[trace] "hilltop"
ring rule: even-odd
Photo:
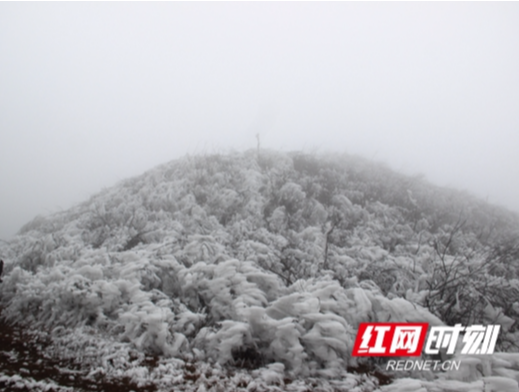
[[[87,377],[125,377],[138,385],[167,390],[316,390],[391,390],[412,381],[429,390],[459,390],[510,381],[519,373],[519,357],[505,365],[499,355],[481,360],[482,372],[474,365],[459,373],[407,375],[415,379],[382,386],[398,375],[381,373],[376,360],[358,360],[350,355],[358,324],[363,321],[425,321],[432,325],[501,324],[498,350],[517,353],[519,341],[519,215],[459,191],[434,186],[418,176],[405,176],[373,162],[346,154],[321,156],[301,153],[262,151],[189,157],[173,161],[106,189],[74,208],[45,217],[38,217],[24,226],[14,239],[0,246],[0,256],[6,262],[0,292],[2,315],[9,322],[49,334],[48,354],[76,362],[89,370]]]

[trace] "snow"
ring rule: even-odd
[[[51,380],[47,381],[37,381],[30,377],[22,377],[18,375],[8,376],[4,374],[0,373],[0,383],[4,384],[8,389],[12,391],[23,390],[28,390],[36,392],[44,392],[48,391],[57,392],[72,392],[74,388],[60,386]]]
[[[405,197],[399,206],[360,197],[376,190],[384,180],[378,177],[372,190],[354,171],[345,176],[328,161],[314,178],[294,168],[292,156],[267,154],[260,161],[251,153],[237,156],[193,159],[167,164],[103,192],[69,211],[35,221],[0,251],[7,264],[0,291],[3,315],[11,322],[52,331],[52,356],[81,359],[92,379],[101,374],[116,377],[128,377],[141,385],[152,383],[166,390],[172,386],[179,390],[338,390],[426,391],[517,390],[519,359],[514,353],[500,353],[490,357],[464,357],[460,369],[442,374],[417,374],[410,378],[397,378],[392,384],[381,386],[372,374],[351,374],[345,369],[360,362],[350,355],[360,321],[427,322],[431,325],[444,325],[445,309],[465,310],[457,303],[449,308],[448,296],[435,302],[435,307],[425,307],[440,290],[428,289],[445,275],[442,269],[459,267],[461,279],[452,298],[469,301],[482,274],[470,274],[473,268],[483,268],[489,245],[476,244],[473,233],[455,233],[455,243],[460,250],[470,249],[476,256],[466,262],[450,254],[441,259],[431,244],[443,241],[453,227],[435,222],[436,215],[415,214],[417,206],[428,202],[420,189],[397,188]],[[503,336],[514,342],[517,313],[497,300],[468,308],[471,317],[503,325]],[[496,292],[513,293],[518,283],[495,276],[488,287],[504,287]],[[145,357],[151,355],[158,358],[156,366],[147,366]],[[15,386],[22,381],[13,377],[3,380]],[[428,232],[434,223],[438,231]]]

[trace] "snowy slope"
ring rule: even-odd
[[[54,342],[48,350],[54,356],[76,360],[90,370],[90,378],[100,374],[129,378],[139,385],[153,385],[162,390],[317,390],[405,390],[500,390],[488,388],[517,388],[518,354],[504,353],[478,363],[468,361],[463,373],[442,374],[422,373],[383,387],[375,373],[377,361],[360,361],[350,355],[359,321],[426,321],[433,325],[460,323],[501,323],[500,351],[517,352],[519,309],[519,220],[516,215],[456,191],[434,187],[419,178],[409,178],[359,158],[344,156],[317,157],[308,155],[253,151],[239,154],[191,157],[171,162],[105,190],[73,209],[29,222],[14,239],[0,248],[6,266],[0,292],[4,318],[30,328],[48,331]],[[154,366],[143,366],[146,355],[158,359]],[[361,363],[374,371],[352,372]]]

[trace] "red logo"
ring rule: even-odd
[[[352,354],[354,356],[420,356],[427,332],[428,327],[428,323],[360,323]]]

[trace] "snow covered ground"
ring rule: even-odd
[[[62,390],[273,391],[519,391],[519,356],[516,352],[519,333],[515,325],[519,315],[519,273],[514,242],[508,237],[519,225],[517,218],[455,193],[444,193],[363,162],[344,161],[323,161],[284,154],[247,154],[192,158],[170,163],[100,193],[81,205],[46,218],[39,217],[25,226],[17,237],[0,247],[5,269],[0,294],[4,324],[0,385],[13,390]],[[366,321],[426,322],[433,326],[456,323],[498,323],[502,330],[498,353],[491,356],[463,357],[461,370],[446,372],[385,372],[381,361],[350,356],[359,323]],[[458,206],[471,211],[462,221]]]

